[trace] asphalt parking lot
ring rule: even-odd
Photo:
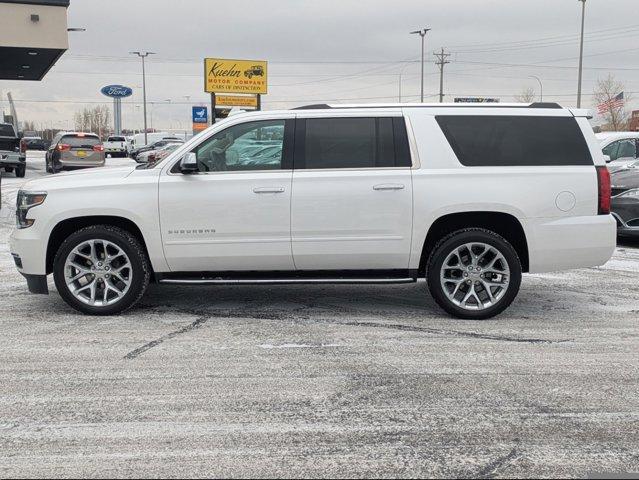
[[[583,476],[595,472],[639,472],[639,242],[622,244],[606,267],[524,277],[520,296],[503,316],[484,322],[454,320],[444,315],[427,295],[425,284],[394,286],[152,287],[140,306],[121,316],[106,318],[85,317],[71,310],[54,291],[47,297],[30,295],[7,250],[16,192],[23,179],[4,177],[0,233],[0,477],[203,477],[394,477],[437,476],[454,477]],[[42,159],[30,158],[26,181],[44,174]]]

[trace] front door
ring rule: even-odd
[[[408,269],[412,229],[412,187],[411,160],[403,117],[370,117],[309,118],[297,120],[295,163],[292,204],[292,245],[295,264],[298,270],[389,270]]]
[[[233,125],[206,139],[192,150],[198,158],[199,173],[181,174],[178,161],[160,180],[159,202],[162,241],[167,262],[172,272],[199,272],[293,270],[290,237],[290,210],[292,174],[288,141],[294,127],[294,120],[275,119],[249,122]]]

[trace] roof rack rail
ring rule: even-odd
[[[312,105],[307,105],[294,108],[292,109],[295,110],[303,110],[322,109],[330,109],[334,108],[332,107],[327,104],[310,104]]]
[[[530,108],[551,109],[562,109],[562,108],[558,103],[550,102],[535,102],[531,103]]]
[[[359,105],[347,104],[342,105],[340,104],[333,105],[325,104],[312,104],[293,108],[293,110],[316,110],[343,109],[366,108],[395,107],[416,108],[462,108],[471,105],[475,107],[502,108],[525,108],[548,109],[564,109],[558,103],[552,102],[534,102],[530,104],[502,104],[498,103],[476,104],[461,103],[440,105],[441,104],[387,104],[383,105],[373,104],[369,105],[363,104]]]

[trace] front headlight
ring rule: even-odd
[[[27,228],[33,225],[34,221],[35,220],[26,218],[28,213],[31,208],[41,205],[45,201],[47,194],[46,192],[28,192],[20,190],[17,196],[16,224],[18,229],[22,229]]]
[[[630,197],[635,198],[639,198],[639,187],[638,189],[634,189],[628,190],[618,195],[617,198],[621,198],[623,197],[627,198]]]

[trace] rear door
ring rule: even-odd
[[[308,113],[299,116],[296,123],[295,160],[291,214],[292,244],[294,262],[297,270],[363,270],[408,269],[412,224],[412,197],[411,162],[404,120],[399,111],[394,118],[387,112],[367,112],[356,114],[341,113],[329,118]]]

